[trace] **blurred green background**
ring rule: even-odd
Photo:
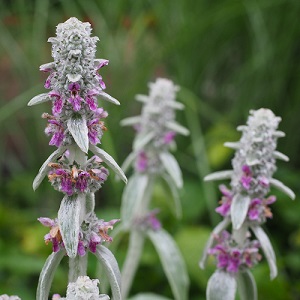
[[[0,293],[17,294],[24,300],[34,299],[39,273],[47,257],[51,252],[51,246],[44,245],[43,238],[47,231],[36,219],[41,216],[55,217],[62,197],[45,180],[35,193],[32,189],[32,182],[39,168],[54,148],[48,146],[49,139],[44,135],[45,121],[39,117],[44,112],[50,112],[49,103],[27,108],[27,102],[38,93],[45,92],[43,85],[46,75],[39,72],[39,65],[52,61],[48,37],[55,35],[55,26],[73,16],[92,24],[94,34],[100,37],[97,57],[110,59],[109,66],[101,70],[109,94],[120,100],[122,106],[104,105],[109,113],[106,124],[109,130],[103,137],[102,147],[121,164],[130,151],[134,133],[132,129],[120,127],[119,120],[140,113],[141,105],[133,100],[136,93],[148,93],[147,82],[152,81],[158,76],[169,78],[182,87],[177,99],[186,105],[186,111],[178,113],[177,120],[192,131],[190,137],[177,137],[178,149],[175,155],[182,168],[185,184],[181,195],[184,212],[182,220],[177,221],[170,211],[170,194],[161,185],[157,186],[153,202],[161,208],[160,216],[166,229],[173,234],[186,261],[191,282],[189,300],[205,299],[206,282],[214,270],[214,262],[210,261],[206,270],[200,270],[198,264],[205,242],[212,228],[220,219],[214,210],[220,197],[216,184],[203,183],[203,176],[212,171],[229,168],[234,152],[222,146],[225,141],[235,141],[240,138],[235,126],[245,123],[250,109],[269,108],[283,118],[280,127],[287,135],[279,141],[278,149],[290,157],[290,163],[278,162],[279,169],[275,175],[299,195],[300,151],[300,0],[174,0],[170,1],[154,0],[68,0],[64,1],[54,0],[0,0],[0,6],[0,160]],[[265,225],[277,254],[279,274],[275,280],[270,281],[268,268],[264,259],[253,271],[258,285],[259,299],[287,300],[300,298],[300,206],[299,197],[292,203],[284,194],[274,191],[279,200],[272,207],[274,218]],[[147,244],[132,292],[155,291],[171,298],[171,292],[156,255],[151,245]],[[123,183],[114,181],[112,177],[97,194],[97,215],[106,220],[118,217]],[[67,261],[64,261],[56,274],[51,292],[65,294],[67,282]],[[120,264],[125,259],[126,237],[114,252]],[[95,273],[94,264],[90,264],[90,276]]]

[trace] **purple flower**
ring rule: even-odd
[[[94,232],[91,232],[89,244],[89,248],[92,253],[95,253],[96,251],[96,246],[101,243],[102,240],[100,236]]]
[[[86,250],[84,246],[84,244],[80,239],[79,241],[77,251],[78,255],[82,257],[83,256],[86,254]]]
[[[85,100],[88,105],[90,109],[90,110],[95,111],[97,110],[97,101],[94,96],[97,95],[98,95],[98,91],[95,89],[93,89],[89,91],[88,92]]]
[[[76,189],[83,193],[84,192],[85,192],[88,186],[88,184],[87,180],[90,176],[91,175],[87,172],[84,171],[82,172],[78,175],[78,177],[76,181]]]
[[[174,139],[176,135],[176,132],[172,131],[170,131],[165,134],[163,140],[165,145],[166,144],[170,144]]]
[[[252,181],[252,173],[250,167],[248,165],[244,165],[242,166],[243,176],[241,178],[241,182],[243,187],[247,190],[249,189]]]
[[[47,246],[49,242],[52,242],[52,246],[53,252],[57,252],[61,249],[63,248],[62,236],[61,235],[57,219],[53,219],[42,217],[38,218],[38,220],[42,225],[43,225],[50,228],[50,232],[44,236],[44,239]]]
[[[52,90],[54,91],[49,92],[49,94],[48,94],[51,98],[55,98],[52,109],[53,116],[54,114],[55,116],[61,113],[62,111],[63,105],[63,101],[60,94],[56,91]]]
[[[208,250],[208,253],[215,256],[217,260],[217,267],[230,273],[237,273],[241,267],[251,267],[261,259],[261,256],[258,252],[260,245],[257,240],[250,241],[249,239],[246,239],[245,243],[241,246],[238,245],[227,231],[223,231],[220,235],[215,236],[217,243],[214,247]]]
[[[47,114],[43,114],[42,118],[47,118],[48,120],[48,124],[45,130],[45,133],[48,135],[52,135],[49,145],[54,145],[57,147],[59,147],[62,143],[64,139],[65,135],[64,134],[64,130],[63,123],[59,121],[54,117]]]
[[[87,122],[88,130],[88,134],[89,140],[92,144],[96,145],[96,144],[100,143],[100,138],[102,137],[103,131],[107,130],[105,126],[103,121],[101,121],[102,118],[106,118],[108,115],[108,113],[102,108],[97,108],[95,112],[94,117],[93,119]]]
[[[145,172],[147,170],[148,166],[148,159],[146,153],[143,151],[142,151],[138,154],[137,159],[135,165],[136,170],[139,172]]]
[[[44,84],[44,86],[46,89],[50,89],[52,87],[51,82],[52,82],[52,78],[53,78],[55,74],[54,72],[50,74],[47,78]]]
[[[71,97],[67,100],[72,104],[74,111],[79,111],[81,107],[81,103],[83,100],[84,99],[79,96],[80,87],[79,83],[75,82],[77,83],[73,83],[69,84],[68,89],[71,93]]]
[[[220,206],[215,209],[215,211],[224,217],[229,215],[230,213],[230,209],[233,196],[232,197],[232,192],[228,189],[227,189],[225,185],[220,185],[219,188],[223,195],[223,196],[220,202],[221,204]]]
[[[256,220],[258,220],[260,216],[261,211],[260,209],[262,204],[262,200],[258,198],[255,198],[251,200],[248,212],[248,217],[251,221]]]

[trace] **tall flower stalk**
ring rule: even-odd
[[[260,248],[265,256],[269,265],[271,280],[277,276],[276,256],[270,241],[262,226],[272,215],[270,205],[276,201],[276,197],[269,194],[271,186],[277,188],[294,200],[295,194],[281,182],[273,177],[276,167],[277,158],[288,162],[288,157],[276,150],[278,138],[282,137],[286,134],[277,130],[281,118],[275,116],[270,109],[260,109],[255,111],[251,111],[246,125],[237,127],[242,133],[241,141],[234,143],[225,143],[226,146],[236,150],[232,163],[233,170],[228,170],[214,173],[205,177],[205,181],[230,179],[230,190],[224,185],[219,186],[222,196],[220,206],[215,209],[224,219],[214,229],[208,241],[199,267],[204,268],[208,254],[215,256],[217,261],[217,270],[209,280],[207,288],[207,300],[225,300],[234,299],[238,288],[241,299],[257,299],[257,293],[256,284],[250,269],[261,260]],[[225,230],[231,224],[232,234]],[[251,235],[256,237],[251,239]]]
[[[81,276],[86,276],[87,268],[87,252],[91,252],[96,255],[105,270],[110,282],[114,299],[121,299],[120,284],[120,274],[117,263],[113,255],[102,243],[111,242],[112,238],[107,234],[118,220],[105,221],[97,218],[94,211],[95,205],[95,192],[100,189],[106,180],[109,172],[103,164],[107,165],[126,182],[126,177],[121,169],[112,157],[96,145],[101,143],[102,136],[106,129],[104,119],[109,115],[103,108],[98,106],[97,98],[119,105],[118,101],[104,92],[105,86],[99,71],[103,66],[108,65],[108,60],[95,58],[97,37],[91,37],[91,26],[88,22],[84,23],[75,18],[71,18],[64,23],[58,24],[55,37],[51,37],[48,41],[52,44],[52,52],[53,62],[42,65],[40,71],[50,73],[45,83],[45,87],[49,92],[41,94],[30,100],[29,106],[48,101],[52,107],[52,114],[45,113],[41,116],[46,119],[48,123],[44,133],[50,136],[49,144],[57,148],[42,165],[33,183],[34,190],[39,186],[43,179],[47,176],[54,189],[64,194],[56,219],[42,217],[38,219],[44,226],[49,227],[50,232],[44,237],[46,244],[52,243],[53,252],[48,258],[40,275],[37,291],[37,300],[48,299],[49,292],[55,271],[60,262],[66,254],[69,258],[69,288]],[[91,158],[89,152],[94,154]]]
[[[122,295],[125,300],[130,291],[143,249],[146,236],[150,239],[159,255],[163,267],[170,284],[175,299],[187,300],[188,284],[188,277],[184,262],[174,240],[162,227],[156,216],[159,210],[149,208],[156,180],[160,177],[167,182],[173,195],[173,199],[175,203],[175,211],[178,217],[182,216],[178,191],[183,185],[181,170],[174,156],[170,153],[170,149],[175,149],[175,138],[176,134],[188,135],[188,130],[175,121],[176,110],[184,108],[182,104],[176,101],[176,93],[179,88],[168,79],[158,78],[155,82],[149,84],[149,95],[137,95],[136,99],[143,103],[141,115],[124,119],[121,124],[133,126],[136,131],[136,136],[133,143],[133,150],[123,164],[123,169],[126,170],[133,166],[134,171],[123,193],[122,200],[121,214],[122,224],[119,228],[129,233],[129,245],[127,255],[122,270]]]

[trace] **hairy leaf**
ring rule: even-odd
[[[47,259],[40,274],[38,283],[36,299],[43,300],[48,300],[49,294],[49,293],[54,275],[57,268],[65,254],[65,251],[61,250],[57,252],[53,252]]]
[[[34,97],[29,101],[27,105],[30,106],[36,105],[41,103],[46,102],[50,100],[50,98],[48,94],[49,93],[42,93],[44,94],[40,94]]]
[[[223,271],[218,270],[211,276],[207,284],[206,297],[207,300],[234,300],[237,288],[237,283],[235,278],[230,274]]]
[[[76,143],[81,150],[85,153],[87,153],[89,148],[88,149],[89,145],[88,130],[87,123],[85,117],[81,116],[80,117],[76,116],[77,117],[70,118],[67,122],[67,126]]]
[[[78,242],[80,227],[80,221],[81,205],[83,195],[79,194],[80,195],[69,196],[65,196],[62,201],[58,213],[58,221],[62,237],[67,254],[70,258],[74,258],[77,254],[78,246]]]
[[[238,290],[240,297],[241,300],[257,300],[258,298],[257,293],[257,289],[255,280],[251,272],[247,269],[246,270],[239,272],[237,276]]]
[[[183,184],[182,175],[180,168],[177,161],[173,155],[168,152],[163,152],[159,154],[160,159],[163,165],[167,172],[171,177],[174,181],[176,185],[178,188],[182,188]]]
[[[160,258],[162,265],[171,287],[175,300],[188,300],[188,292],[189,280],[185,264],[180,252],[174,240],[165,230],[162,229],[157,231],[148,230],[147,234],[154,246]]]
[[[212,173],[204,177],[204,181],[212,181],[219,180],[230,179],[233,173],[233,170],[227,170],[223,171],[220,171]]]
[[[102,99],[112,103],[116,105],[120,105],[120,102],[116,99],[111,96],[103,91],[100,91],[99,93],[99,97],[102,98]]]
[[[249,207],[249,206],[251,199],[249,196],[242,195],[238,194],[236,194],[233,198],[230,210],[231,217],[232,221],[233,229],[238,230],[242,225],[246,218]]]
[[[114,300],[122,300],[121,295],[121,276],[117,261],[111,251],[102,245],[98,245],[97,248],[95,255],[99,260],[104,269],[107,276],[109,280],[111,288],[113,299]]]
[[[116,175],[120,176],[122,180],[126,183],[127,183],[127,179],[123,171],[115,161],[112,156],[111,156],[106,152],[102,149],[99,148],[94,145],[90,144],[90,149],[93,153],[99,157],[110,167],[111,167],[116,174]]]

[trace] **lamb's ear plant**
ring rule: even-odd
[[[291,198],[295,198],[294,193],[281,182],[273,177],[276,167],[276,159],[288,161],[288,157],[276,150],[278,138],[286,135],[277,129],[281,119],[275,116],[270,109],[260,109],[255,111],[251,111],[246,126],[239,126],[238,130],[243,133],[239,142],[229,142],[224,145],[236,150],[232,163],[233,170],[229,170],[213,173],[205,177],[205,181],[230,179],[230,190],[224,185],[220,186],[222,197],[220,205],[216,210],[224,219],[215,227],[208,241],[199,265],[203,269],[209,253],[217,258],[217,270],[208,281],[207,290],[207,300],[230,300],[235,298],[237,289],[242,300],[257,300],[257,290],[255,280],[250,269],[261,260],[260,247],[267,261],[270,269],[270,279],[277,277],[276,256],[269,238],[262,226],[268,219],[273,217],[269,206],[276,201],[275,196],[269,195],[270,189],[274,187],[280,190]],[[226,229],[231,226],[231,235]]]
[[[160,223],[156,217],[158,210],[149,208],[156,180],[161,179],[167,183],[172,193],[176,215],[181,217],[181,209],[179,197],[179,190],[183,185],[182,174],[176,159],[169,151],[176,148],[174,137],[178,134],[188,135],[189,131],[175,121],[176,110],[184,108],[182,104],[175,100],[178,87],[169,79],[158,78],[155,82],[149,84],[150,91],[148,95],[137,95],[136,100],[143,103],[141,115],[124,119],[120,124],[133,126],[136,131],[136,136],[133,143],[133,150],[123,164],[124,171],[133,166],[134,170],[123,193],[121,211],[122,225],[118,228],[129,233],[129,245],[127,255],[122,270],[122,293],[123,299],[127,299],[140,259],[146,238],[150,239],[160,258],[163,268],[172,290],[174,299],[185,300],[188,296],[188,277],[184,261],[175,242],[169,233],[161,227]],[[161,299],[161,296],[150,294],[139,294],[136,299]]]
[[[39,95],[30,100],[29,106],[48,101],[52,106],[52,114],[44,113],[43,116],[48,122],[45,133],[51,137],[49,144],[57,148],[48,158],[41,167],[33,183],[34,190],[39,186],[43,179],[47,176],[53,187],[63,194],[57,218],[53,219],[42,217],[38,219],[43,225],[49,227],[50,231],[45,237],[46,244],[52,243],[53,252],[48,258],[40,274],[37,292],[36,300],[46,300],[49,296],[49,292],[56,269],[65,255],[69,257],[69,285],[66,299],[88,299],[72,296],[72,288],[75,282],[82,285],[97,285],[94,280],[91,284],[86,277],[77,279],[81,276],[86,276],[88,251],[92,252],[99,260],[104,269],[109,280],[114,300],[121,299],[119,268],[112,252],[102,245],[103,242],[111,242],[112,238],[107,234],[118,220],[105,221],[97,218],[94,211],[95,205],[95,193],[106,180],[109,173],[102,163],[107,165],[126,182],[127,180],[123,172],[113,158],[101,148],[97,147],[106,128],[103,121],[108,115],[104,109],[98,106],[97,97],[118,105],[118,101],[104,92],[105,85],[98,71],[108,64],[108,60],[95,58],[97,37],[91,37],[91,26],[88,22],[84,23],[75,18],[71,18],[64,23],[58,24],[55,37],[51,37],[48,41],[52,44],[52,56],[54,61],[41,66],[39,70],[50,73],[44,86],[51,91]],[[96,297],[90,299],[108,299],[108,295]]]

